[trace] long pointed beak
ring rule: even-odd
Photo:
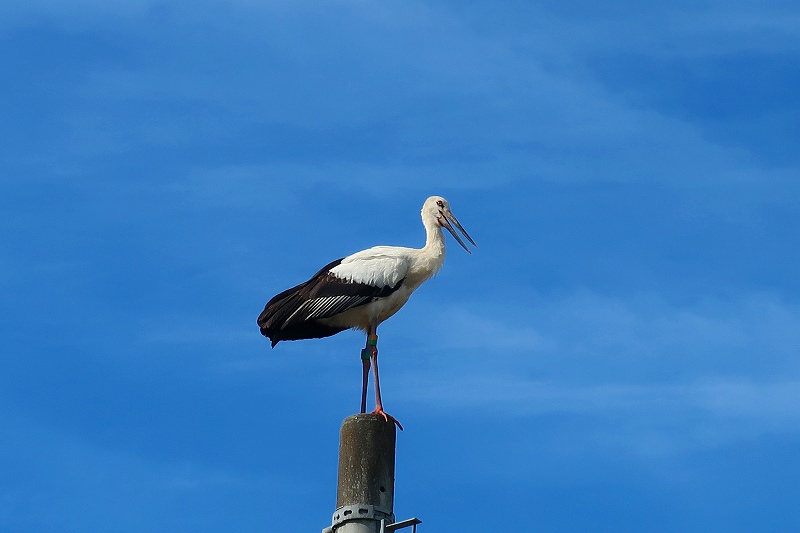
[[[443,225],[466,251],[471,254],[471,252],[455,230],[453,224],[458,229],[471,244],[477,247],[477,245],[452,213],[448,211],[449,212],[444,213]],[[453,225],[450,225],[451,221]]]

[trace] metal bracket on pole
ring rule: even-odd
[[[357,504],[353,505],[349,505],[338,508],[333,514],[331,529],[334,530],[342,524],[351,520],[356,520],[371,519],[383,523],[388,521],[390,524],[394,522],[394,514],[388,509],[373,505],[365,504]]]
[[[416,518],[412,518],[405,520],[401,521],[387,524],[385,520],[382,519],[381,522],[380,533],[384,533],[394,531],[405,528],[412,525],[412,533],[416,533],[416,525],[421,523],[422,521]]]

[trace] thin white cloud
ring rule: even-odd
[[[34,27],[46,23],[70,32],[84,31],[109,23],[117,25],[130,23],[143,17],[156,2],[149,0],[124,0],[109,2],[102,0],[71,0],[67,2],[56,0],[9,0],[0,3],[0,32],[27,27]]]
[[[760,168],[745,149],[709,142],[701,128],[691,122],[620,100],[580,65],[598,43],[575,40],[584,23],[548,15],[564,32],[552,33],[547,45],[530,45],[475,25],[466,17],[422,3],[389,3],[377,8],[364,3],[340,3],[329,9],[305,3],[290,9],[284,3],[237,3],[220,14],[221,4],[205,2],[181,19],[182,28],[202,25],[203,31],[171,33],[149,32],[141,45],[163,51],[148,61],[88,67],[73,97],[104,105],[93,107],[75,106],[70,113],[69,153],[92,157],[107,153],[118,155],[147,146],[169,149],[206,143],[219,144],[288,126],[297,130],[296,146],[307,145],[300,160],[286,161],[284,152],[261,162],[271,183],[319,182],[386,195],[435,183],[443,187],[491,188],[527,180],[570,182],[651,182],[692,187],[711,184],[785,182],[792,176],[788,171]],[[372,137],[371,126],[383,122],[390,133],[385,144],[344,154],[342,149],[324,150],[325,140],[351,134],[353,147]],[[132,105],[146,110],[154,102],[190,104],[192,111],[165,116],[156,112],[117,115],[116,111]],[[327,33],[326,47],[308,42],[305,36],[324,27]],[[626,19],[624,30],[650,36]],[[552,49],[561,50],[565,57],[553,63]],[[148,4],[132,3],[128,10],[137,13]],[[608,37],[634,46],[611,30]],[[682,34],[678,28],[668,28],[659,33]],[[90,1],[84,11],[102,10]],[[119,27],[101,20],[97,27]],[[635,49],[652,51],[653,43]],[[272,143],[268,134],[260,143]],[[166,10],[166,18],[179,15]]]
[[[298,209],[300,199],[296,193],[300,185],[311,185],[319,180],[319,170],[300,165],[284,164],[273,165],[229,165],[188,169],[185,175],[163,185],[163,190],[184,197],[200,207],[225,206],[229,207],[257,205],[264,212],[285,212]],[[292,180],[287,180],[285,176],[292,176]]]
[[[423,330],[435,328],[445,346],[477,349],[498,342],[517,353],[559,352],[560,357],[578,357],[591,360],[647,361],[651,364],[659,359],[687,365],[690,357],[698,363],[718,362],[712,367],[720,369],[729,363],[731,369],[749,367],[751,362],[769,366],[786,365],[785,369],[800,370],[800,365],[794,363],[796,350],[800,345],[800,309],[773,294],[752,293],[733,299],[699,295],[696,300],[679,305],[655,294],[639,294],[615,297],[580,290],[571,293],[527,298],[527,305],[489,302],[463,302],[442,312],[435,312],[436,307],[424,303],[416,309]],[[520,340],[510,343],[504,339]]]
[[[625,300],[581,292],[532,303],[531,307],[489,308],[484,316],[468,312],[459,307],[426,318],[424,304],[414,326],[421,337],[434,339],[435,350],[416,348],[403,364],[393,362],[401,371],[402,402],[442,411],[442,416],[466,412],[524,420],[546,415],[589,417],[601,423],[603,429],[591,429],[596,440],[625,447],[644,454],[672,454],[699,447],[714,447],[771,434],[800,433],[800,367],[796,356],[800,347],[800,309],[772,295],[754,294],[733,301],[705,298],[683,306],[671,305],[651,294]],[[478,305],[467,305],[463,308],[480,309]]]
[[[149,459],[129,450],[107,448],[63,430],[6,410],[0,412],[4,432],[0,440],[6,456],[13,458],[13,475],[5,479],[0,495],[0,520],[4,524],[26,524],[36,530],[84,530],[90,528],[108,529],[109,524],[118,524],[115,529],[122,530],[135,524],[141,529],[155,530],[167,520],[168,508],[180,507],[179,501],[184,498],[198,501],[210,493],[218,495],[220,499],[234,495],[259,494],[276,496],[287,490],[304,491],[303,483],[293,480],[198,464],[182,458],[176,461]],[[153,504],[154,500],[170,503],[165,507]]]
[[[646,416],[655,412],[664,412],[668,418],[679,417],[688,411],[702,411],[716,418],[732,418],[773,423],[795,432],[800,432],[800,380],[758,383],[748,380],[715,378],[688,384],[660,385],[656,384],[626,385],[615,384],[573,385],[500,374],[463,376],[455,369],[452,378],[441,380],[440,376],[415,379],[410,396],[417,402],[435,402],[437,406],[450,410],[475,409],[503,414],[514,418],[553,413],[592,414],[618,417],[627,414]]]
[[[413,410],[424,404],[427,413],[435,412],[442,416],[462,416],[465,411],[475,415],[514,419],[516,423],[536,424],[537,417],[555,415],[570,419],[575,427],[582,427],[587,442],[621,448],[642,456],[674,455],[702,448],[712,449],[738,442],[758,439],[770,435],[800,435],[800,379],[763,382],[735,379],[713,379],[684,384],[662,385],[649,384],[635,385],[601,384],[581,386],[527,379],[510,375],[460,376],[456,373],[448,378],[428,376],[406,383],[400,403],[413,405]]]

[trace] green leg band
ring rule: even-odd
[[[369,335],[367,339],[367,346],[370,347],[376,347],[378,338],[377,335]],[[365,360],[369,360],[371,356],[371,350],[368,348],[362,349],[361,357]]]

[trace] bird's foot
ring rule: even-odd
[[[382,416],[387,422],[391,422],[395,424],[402,432],[403,431],[403,427],[397,419],[387,413],[380,407],[373,410],[371,414],[376,414]]]

